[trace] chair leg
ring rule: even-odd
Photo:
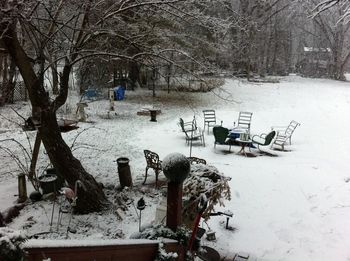
[[[145,176],[144,182],[141,184],[145,184],[147,178],[148,168],[149,167],[146,167]]]

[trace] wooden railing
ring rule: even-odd
[[[136,261],[154,261],[159,248],[159,241],[149,240],[115,240],[101,241],[67,240],[30,240],[25,246],[26,256],[25,260],[30,261],[41,261],[45,260],[56,261],[105,261],[105,260],[112,261],[120,260],[125,261],[129,260]],[[167,252],[174,252],[178,253],[178,260],[184,260],[184,249],[175,240],[168,240],[164,243],[164,247]]]

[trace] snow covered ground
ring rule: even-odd
[[[137,201],[142,195],[148,205],[142,214],[142,224],[150,223],[155,217],[155,208],[163,196],[152,184],[141,186],[146,165],[142,150],[148,149],[158,153],[161,159],[173,152],[180,152],[189,157],[189,149],[177,123],[180,116],[187,122],[195,115],[199,126],[203,123],[202,109],[215,109],[217,117],[227,127],[232,127],[238,116],[239,111],[253,111],[251,133],[256,134],[269,132],[271,126],[286,125],[293,119],[302,124],[295,130],[289,152],[271,151],[279,157],[262,156],[247,158],[237,154],[239,147],[233,147],[231,153],[227,153],[227,146],[213,146],[214,138],[211,131],[209,135],[205,131],[206,147],[194,144],[192,155],[206,159],[208,164],[216,166],[219,171],[232,178],[230,182],[232,198],[225,206],[216,210],[230,210],[235,214],[230,223],[236,231],[224,230],[225,217],[212,217],[208,224],[216,233],[216,243],[203,240],[203,244],[212,245],[222,253],[246,252],[263,260],[350,260],[350,168],[348,164],[350,153],[350,122],[347,118],[350,107],[350,83],[329,80],[301,78],[296,75],[282,78],[279,83],[248,83],[244,81],[228,80],[222,88],[210,93],[174,93],[158,92],[158,98],[152,99],[150,90],[126,91],[126,101],[115,102],[116,114],[108,114],[108,100],[90,102],[87,111],[91,123],[80,123],[78,130],[63,134],[68,144],[72,143],[78,132],[90,128],[79,136],[74,152],[89,172],[105,185],[110,200],[114,200],[117,193],[114,188],[119,184],[115,160],[119,157],[129,157],[135,188],[124,193],[128,208],[122,221],[118,220],[113,211],[73,217],[72,226],[77,229],[77,234],[68,234],[71,239],[85,238],[90,240],[124,238],[138,231],[138,219],[130,197]],[[26,206],[10,225],[13,229],[25,229],[29,235],[48,231],[52,205],[48,200]],[[10,173],[0,174],[0,210],[4,210],[16,200],[18,178]],[[18,126],[1,118],[0,123],[0,139],[13,138],[25,143],[26,137]],[[63,225],[56,229],[57,211],[52,229],[53,233],[44,234],[40,238],[65,239],[68,216],[63,217]],[[146,107],[161,109],[163,114],[157,116],[158,122],[149,122],[149,116],[137,116],[136,112]],[[15,168],[10,159],[1,157],[1,172],[12,172]],[[62,110],[62,116],[75,111],[76,97],[71,97],[68,106]],[[8,107],[0,108],[0,113],[13,120],[20,121]],[[29,116],[28,104],[15,104],[15,108],[24,116]],[[42,150],[39,163],[40,171],[47,166],[48,160]],[[150,170],[149,184],[155,180]],[[34,133],[29,133],[30,139],[34,140]],[[161,180],[166,178],[161,174]]]

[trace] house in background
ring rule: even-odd
[[[311,77],[324,77],[328,76],[328,75],[331,70],[332,65],[331,56],[331,48],[309,47],[304,46],[301,53],[302,53],[301,58],[296,65],[296,71],[304,76]]]

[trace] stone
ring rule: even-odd
[[[33,202],[40,201],[42,198],[42,194],[38,191],[34,191],[30,193],[29,197]]]

